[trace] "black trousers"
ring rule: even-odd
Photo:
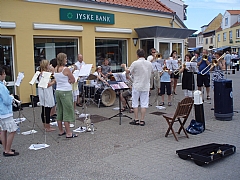
[[[42,123],[44,123],[49,124],[50,122],[50,117],[51,107],[46,107],[42,106],[42,110],[41,115]],[[46,116],[46,120],[45,117],[44,116]]]

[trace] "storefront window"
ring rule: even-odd
[[[170,51],[170,43],[164,42],[159,42],[159,51],[158,51],[161,55],[162,53],[163,59],[168,59],[169,57],[171,52]]]
[[[34,38],[34,54],[35,68],[36,70],[38,66],[39,68],[39,63],[42,59],[46,59],[50,61],[51,59],[56,58],[57,54],[61,52],[67,54],[68,64],[69,65],[73,64],[77,59],[78,49],[78,41],[77,39],[57,38]]]
[[[12,37],[7,37],[1,36],[0,51],[0,66],[4,68],[2,69],[5,69],[6,77],[7,87],[12,95],[13,93],[14,95],[14,73],[13,52]]]
[[[128,64],[127,63],[127,44],[126,46],[127,41],[126,40],[122,40],[104,39],[96,39],[95,42],[96,61],[96,65],[98,66],[102,65],[103,62],[105,58],[108,58],[109,62],[110,67],[111,65],[112,72],[122,72],[121,64],[124,63]]]
[[[140,48],[142,48],[145,52],[146,57],[144,58],[147,58],[149,54],[150,55],[151,55],[150,50],[152,48],[154,48],[154,39],[142,39],[144,40],[140,40]]]

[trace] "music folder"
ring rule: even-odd
[[[116,83],[110,83],[111,88],[114,90],[128,89],[130,88],[123,82],[117,82],[116,80]]]

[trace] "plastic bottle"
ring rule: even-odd
[[[94,126],[92,122],[91,125],[91,134],[94,134]]]
[[[21,126],[17,125],[18,127],[16,131],[17,134],[20,134],[20,127]]]

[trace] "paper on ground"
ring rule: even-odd
[[[28,135],[33,134],[38,132],[35,130],[30,130],[28,131],[20,133],[23,135]]]
[[[49,147],[51,145],[43,144],[33,144],[28,148],[31,150],[37,150]]]
[[[156,106],[157,109],[166,109],[166,107],[162,106]]]
[[[18,124],[26,120],[26,118],[18,118],[14,119],[15,123]]]
[[[51,122],[50,125],[53,126],[58,126],[57,122]],[[74,127],[74,124],[70,124],[70,128]],[[62,121],[63,127],[66,127],[64,125],[64,121],[63,123]]]
[[[113,110],[119,110],[119,107],[114,107]]]
[[[77,129],[73,130],[73,132],[82,133],[82,132],[86,132],[86,127],[78,127]]]
[[[88,117],[90,115],[88,114],[83,114],[83,113],[79,115],[79,118],[84,117]]]

